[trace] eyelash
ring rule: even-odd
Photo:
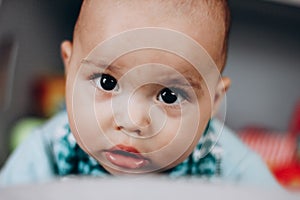
[[[111,74],[103,73],[93,73],[90,77],[89,75],[89,80],[93,82],[93,84],[97,89],[102,91],[103,92],[110,93],[114,91],[118,91],[119,89],[118,81],[115,77],[110,75]],[[110,78],[112,80],[116,82],[116,85],[111,88],[107,89],[102,87],[104,86],[101,85],[101,81],[103,77],[103,76],[106,76],[106,78]],[[100,77],[100,80],[96,82],[97,78],[98,80]]]
[[[187,91],[183,88],[179,86],[173,86],[169,87],[165,87],[161,90],[160,90],[158,95],[160,95],[160,92],[164,89],[166,88],[176,93],[177,94],[178,94],[186,100],[189,101],[190,99]]]
[[[102,75],[103,74],[105,73],[94,73],[87,78],[92,81],[93,80],[97,78],[100,78]]]
[[[168,89],[174,92],[178,95],[180,95],[183,99],[183,101],[178,104],[173,104],[175,103],[169,104],[168,104],[164,102],[163,103],[164,106],[170,108],[176,108],[177,110],[178,106],[179,108],[181,103],[185,101],[190,101],[190,96],[186,90],[187,89],[179,86],[175,86],[171,87],[164,87],[160,90],[156,96],[156,100],[159,101],[158,98],[161,94],[162,91],[167,88]],[[114,78],[115,77],[107,73],[94,73],[88,77],[89,80],[93,82],[94,87],[95,87],[99,90],[103,91],[104,92],[110,93],[111,91],[106,90],[102,88],[99,88],[99,87],[95,81],[97,79],[102,77],[100,76],[106,75],[110,76]],[[118,85],[118,80],[115,78],[117,82]]]

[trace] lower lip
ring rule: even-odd
[[[106,159],[113,164],[120,167],[130,169],[138,169],[143,167],[149,163],[149,161],[145,159],[141,158],[136,158],[128,156],[126,156],[115,153],[108,151],[106,152],[105,153]]]

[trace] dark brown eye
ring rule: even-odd
[[[107,91],[118,90],[118,81],[112,76],[108,74],[99,74],[94,77],[93,76],[93,80],[98,88]]]
[[[165,89],[161,90],[158,96],[158,100],[163,102],[167,104],[172,104],[176,102],[177,102],[178,98],[178,96],[177,92],[175,92],[168,88],[163,88]]]

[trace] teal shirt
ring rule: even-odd
[[[243,144],[228,128],[224,127],[216,120],[212,120],[210,125],[212,129],[221,131],[217,144],[214,149],[216,153],[213,157],[213,162],[202,162],[199,168],[196,162],[193,158],[197,154],[196,149],[190,157],[182,163],[173,169],[169,170],[165,173],[171,177],[179,177],[188,175],[192,176],[201,174],[201,168],[210,170],[203,172],[209,175],[206,180],[220,180],[224,182],[236,183],[250,185],[261,186],[278,187],[277,183],[260,157]],[[57,157],[53,156],[53,151],[57,148],[53,142],[59,133],[64,134],[64,126],[68,123],[67,112],[62,112],[56,116],[47,123],[37,130],[22,144],[16,149],[7,161],[0,173],[0,185],[3,186],[50,181],[64,175],[75,174],[79,173],[71,171],[73,170],[64,163],[58,164]],[[86,175],[105,176],[109,175],[93,158],[89,157],[87,163],[76,163],[82,166],[80,174]],[[74,156],[87,156],[81,149],[77,149]],[[63,170],[58,169],[57,165],[63,165]],[[68,143],[72,147],[72,137]],[[221,156],[220,162],[215,157]],[[208,166],[215,164],[215,168]],[[59,153],[63,156],[64,150]],[[209,155],[205,159],[209,160]],[[70,160],[69,156],[66,160]]]

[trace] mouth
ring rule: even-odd
[[[128,169],[138,169],[143,167],[150,163],[150,160],[142,156],[138,150],[133,147],[129,146],[121,145],[117,145],[110,149],[106,150],[103,151],[107,160],[111,163],[119,167],[125,168]]]

